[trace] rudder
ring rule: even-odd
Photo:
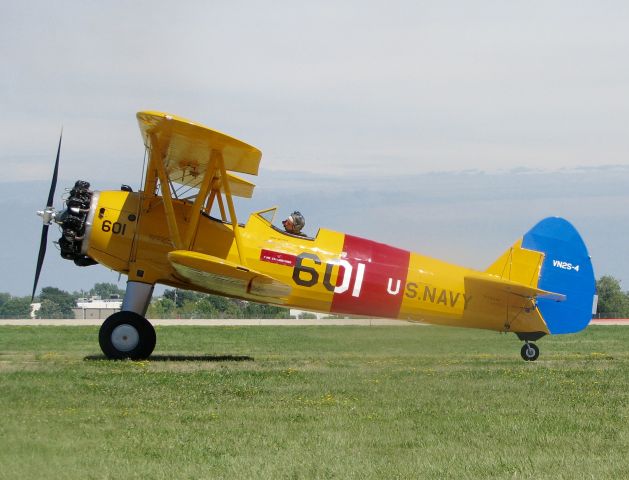
[[[537,288],[565,295],[566,299],[560,302],[545,298],[537,298],[537,306],[551,334],[574,333],[583,329],[590,323],[596,286],[591,259],[584,242],[576,229],[567,220],[557,217],[549,217],[541,221],[526,233],[522,240],[522,248],[543,253]]]

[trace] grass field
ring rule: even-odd
[[[0,479],[78,478],[139,478],[162,479],[213,478],[237,479],[314,478],[572,478],[614,479],[629,478],[629,327],[592,326],[582,334],[544,338],[538,342],[542,352],[538,362],[522,362],[516,337],[481,331],[414,326],[400,327],[158,327],[158,345],[151,361],[105,361],[98,350],[96,327],[0,327]]]

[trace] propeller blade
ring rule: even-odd
[[[44,260],[46,251],[48,232],[49,225],[44,223],[42,230],[40,245],[32,293],[31,302],[33,301],[36,292],[37,286]],[[61,131],[53,174],[46,207],[53,207],[54,196],[56,188],[59,168],[60,152],[62,140],[63,128]]]
[[[46,251],[48,231],[49,225],[43,225],[42,233],[40,243],[39,253],[37,263],[31,301],[32,304],[35,295],[39,278],[43,264],[44,259]]]
[[[47,207],[53,207],[53,202],[57,181],[59,165],[60,151],[62,140],[63,128],[60,135],[60,136],[55,164],[51,185],[49,193]]]

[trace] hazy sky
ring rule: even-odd
[[[597,220],[613,211],[622,235],[629,220],[618,179],[625,179],[629,154],[629,4],[623,1],[402,1],[292,2],[193,1],[177,3],[161,1],[5,1],[0,8],[0,162],[4,184],[44,180],[49,178],[61,125],[64,133],[60,188],[82,177],[100,188],[139,183],[144,151],[134,113],[143,109],[165,110],[214,127],[259,147],[264,152],[259,192],[266,194],[279,176],[286,182],[314,184],[313,197],[353,192],[367,208],[356,233],[389,242],[383,222],[387,208],[406,212],[410,233],[429,225],[438,255],[441,237],[457,233],[446,226],[459,221],[448,205],[466,206],[467,217],[483,224],[478,241],[462,259],[494,259],[493,242],[502,224],[509,229],[518,212],[527,212],[518,234],[531,227],[531,213],[584,215],[580,228],[609,239],[610,235],[593,228]],[[284,202],[305,202],[322,225],[343,230],[342,204],[301,198],[300,189],[282,192]],[[629,281],[629,265],[621,269],[615,259],[628,256],[611,245],[601,249],[604,271]],[[409,183],[399,198],[391,194],[402,179],[429,180],[446,191],[415,192]],[[41,228],[36,217],[18,216],[10,227],[17,232]],[[522,187],[523,171],[532,171],[550,194]],[[412,212],[424,212],[427,201],[443,220],[435,223]],[[42,207],[48,191],[32,192],[33,182],[23,195],[39,195]],[[9,251],[5,233],[3,258],[24,253]],[[603,190],[599,192],[576,190],[576,184]],[[467,197],[483,191],[481,204]],[[610,180],[620,191],[607,195]],[[499,239],[504,248],[516,238]],[[411,240],[402,238],[403,247],[413,248]],[[511,207],[496,211],[496,201]],[[431,172],[445,172],[438,182]],[[471,193],[469,181],[481,185]],[[495,211],[508,218],[490,218]]]

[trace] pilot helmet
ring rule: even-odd
[[[298,211],[294,211],[291,215],[288,216],[287,220],[291,221],[293,224],[293,231],[296,232],[300,232],[303,228],[305,225],[305,220],[302,214]]]

